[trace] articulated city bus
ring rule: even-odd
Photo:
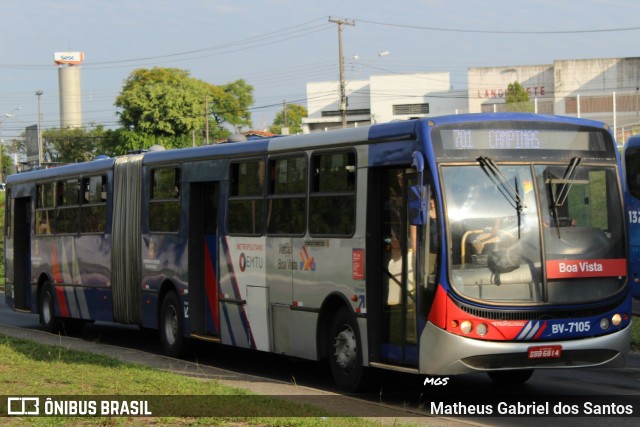
[[[92,321],[119,322],[159,330],[165,352],[178,357],[190,338],[313,360],[328,360],[337,385],[352,391],[361,385],[370,367],[432,375],[486,372],[496,381],[526,381],[535,369],[623,366],[630,342],[631,297],[627,280],[627,247],[618,154],[610,131],[603,123],[560,117],[523,114],[478,114],[412,120],[325,132],[176,150],[155,151],[12,175],[7,179],[6,240],[6,303],[16,310],[39,314],[43,327],[51,331]]]
[[[626,217],[629,239],[629,279],[633,296],[640,300],[640,135],[636,135],[629,138],[624,147],[624,173],[626,180],[626,186],[625,199],[627,215]]]

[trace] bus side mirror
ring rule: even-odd
[[[410,187],[408,195],[408,207],[409,221],[411,225],[422,225],[426,224],[427,212],[426,186],[422,185],[414,185]]]
[[[424,162],[424,157],[419,151],[415,151],[412,156],[413,160],[412,165],[416,170],[418,174],[418,180],[419,184],[410,187],[408,196],[409,208],[409,221],[411,225],[422,225],[426,224],[427,212],[427,208],[426,204],[427,200],[426,194],[426,186],[422,185],[423,180]]]

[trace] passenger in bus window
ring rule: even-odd
[[[388,276],[388,290],[387,305],[397,305],[402,303],[403,277],[402,278],[404,260],[399,233],[399,225],[393,225],[391,230],[387,268]],[[414,292],[415,284],[413,272],[413,264],[411,256],[407,260],[407,291],[410,295]]]
[[[39,230],[38,234],[46,235],[51,234],[51,230],[49,225],[48,220],[42,219],[39,225]]]

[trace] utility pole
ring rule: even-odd
[[[286,100],[283,100],[283,112],[284,126],[288,128],[289,125],[288,122],[287,107]]]
[[[205,145],[209,145],[209,121],[208,119],[209,115],[209,111],[208,94],[205,94],[205,141]]]
[[[342,25],[348,25],[355,26],[355,21],[344,20],[338,19],[333,19],[329,18],[329,22],[338,24],[339,57],[340,85],[340,108],[342,119],[342,128],[347,128],[347,107],[346,94],[344,70],[344,60],[342,40]]]
[[[283,100],[283,124],[280,131],[282,136],[283,135],[288,135],[290,134],[289,129],[289,123],[287,109],[287,105],[286,100]]]
[[[41,167],[43,160],[43,143],[42,139],[41,116],[41,96],[45,93],[41,90],[36,90],[35,94],[38,98],[38,136],[37,134],[39,155],[38,162],[38,167]]]

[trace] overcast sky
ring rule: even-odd
[[[113,127],[118,125],[113,104],[122,87],[123,82],[134,69],[154,66],[184,68],[196,78],[215,84],[223,84],[242,78],[254,87],[253,128],[269,126],[284,100],[305,105],[306,82],[338,80],[338,25],[329,22],[329,18],[353,20],[356,26],[344,26],[343,39],[347,79],[366,79],[369,75],[418,72],[450,72],[453,89],[466,89],[466,71],[470,67],[550,64],[557,59],[585,59],[640,56],[637,42],[640,38],[640,2],[632,0],[484,0],[388,0],[377,2],[369,0],[101,0],[0,0],[0,138],[7,140],[19,134],[26,126],[37,122],[37,90],[45,91],[42,97],[43,128],[59,127],[58,76],[53,60],[53,52],[80,51],[86,53],[82,69],[83,120]]]

